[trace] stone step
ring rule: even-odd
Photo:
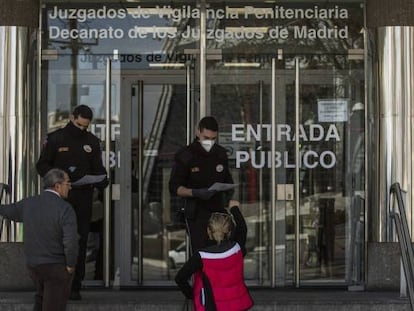
[[[344,290],[267,289],[251,289],[251,294],[255,302],[254,311],[325,311],[329,310],[342,311],[407,311],[411,310],[409,300],[399,297],[399,293],[394,291],[382,292],[365,291],[361,292],[351,292]],[[139,289],[135,290],[85,290],[81,292],[83,299],[79,301],[70,301],[66,311],[134,311],[138,310],[153,311],[183,311],[184,299],[181,293],[175,290],[164,289],[160,290],[148,289]],[[0,311],[27,311],[32,310],[34,292],[0,292]]]

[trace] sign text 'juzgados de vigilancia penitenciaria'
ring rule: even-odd
[[[121,7],[113,8],[104,5],[99,7],[89,8],[63,8],[56,6],[48,8],[48,39],[171,39],[178,38],[190,40],[200,40],[200,28],[192,25],[189,20],[200,19],[203,13],[199,7],[191,5],[183,5],[175,8],[170,5],[157,5],[153,7],[143,7],[139,6],[128,8]],[[206,7],[205,14],[207,20],[219,20],[226,21],[218,28],[207,23],[206,35],[208,40],[215,40],[221,42],[227,40],[294,39],[347,39],[349,35],[349,27],[346,21],[351,17],[348,8],[337,5],[325,6],[313,5],[305,7],[286,7],[282,5],[276,5],[269,7],[260,7],[247,5],[239,7],[226,6],[214,8]],[[63,27],[52,21],[71,21],[76,21],[76,28],[73,23],[68,23],[68,27]],[[237,26],[232,26],[233,21],[237,21]],[[106,23],[93,23],[93,21],[102,21]],[[123,20],[128,20],[128,23],[119,23]],[[310,24],[303,21],[317,21]],[[245,26],[242,21],[246,21]]]

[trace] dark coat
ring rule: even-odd
[[[24,223],[24,249],[26,256],[27,266],[32,267],[44,264],[64,264],[67,266],[74,267],[77,261],[78,251],[78,239],[76,217],[75,213],[70,204],[65,201],[56,193],[46,190],[39,195],[27,198],[15,203],[0,206],[0,215],[14,221]]]

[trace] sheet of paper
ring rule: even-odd
[[[106,176],[107,175],[85,175],[80,179],[75,182],[70,183],[75,186],[80,186],[90,184],[94,184],[103,181]]]
[[[235,188],[238,184],[221,183],[217,182],[213,184],[208,190],[222,191],[226,191]]]

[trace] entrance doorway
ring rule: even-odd
[[[245,260],[245,276],[250,284],[269,286],[345,285],[361,273],[362,245],[357,243],[363,236],[363,210],[356,211],[360,204],[364,174],[364,125],[364,113],[360,102],[363,96],[363,70],[300,69],[301,61],[299,56],[290,68],[279,68],[275,58],[255,68],[242,69],[217,65],[207,76],[207,111],[218,118],[220,126],[219,143],[228,149],[231,170],[238,187],[235,195],[242,203],[242,209],[249,227],[248,254]],[[180,199],[169,197],[168,184],[174,153],[192,139],[197,121],[197,88],[192,67],[180,69],[164,69],[155,71],[121,72],[120,91],[122,125],[118,153],[126,163],[119,173],[121,193],[120,214],[115,215],[115,227],[123,228],[125,235],[119,235],[116,245],[122,245],[119,253],[114,255],[115,265],[120,271],[121,285],[147,285],[172,284],[173,276],[186,259],[185,230],[180,224],[176,213],[181,203]],[[295,140],[296,116],[299,124],[299,142]]]
[[[262,62],[251,62],[212,64],[207,80],[208,107],[207,111],[218,118],[220,126],[219,142],[228,149],[233,178],[239,185],[235,195],[242,201],[242,210],[249,228],[248,251],[245,261],[245,277],[254,284],[275,286],[342,285],[360,281],[362,277],[364,222],[363,200],[364,170],[364,125],[365,115],[362,104],[364,97],[364,70],[360,63],[348,59],[347,55],[335,55],[338,62],[335,66],[328,56],[313,69],[309,64],[310,59],[324,59],[324,57],[312,55],[290,55],[269,57]]]
[[[238,185],[234,198],[239,199],[248,225],[248,254],[245,259],[245,277],[250,285],[269,286],[345,285],[362,275],[362,246],[364,211],[360,209],[364,182],[364,152],[363,69],[348,60],[342,68],[308,68],[304,62],[310,57],[298,55],[281,61],[275,55],[258,64],[227,65],[222,59],[209,64],[205,86],[199,84],[194,63],[148,70],[130,70],[123,68],[121,63],[113,62],[111,81],[112,88],[111,153],[112,186],[110,260],[110,279],[113,286],[143,286],[174,285],[173,278],[186,259],[185,231],[177,217],[177,211],[182,203],[179,198],[172,198],[168,191],[168,182],[175,152],[193,139],[200,109],[198,100],[200,88],[205,87],[207,98],[206,112],[217,117],[220,126],[219,143],[227,148],[232,175]],[[105,70],[78,70],[76,90],[79,103],[88,104],[94,109],[95,117],[91,130],[105,142],[104,98]],[[102,285],[101,281],[96,281],[96,261],[102,241],[101,230],[91,235],[89,270],[87,285]],[[48,85],[49,95],[71,91],[68,72],[51,71]],[[61,112],[48,119],[50,129],[66,123],[69,111]],[[297,123],[299,127],[299,140],[295,140]]]
[[[137,5],[128,1],[77,3],[45,1],[42,20],[44,31],[42,74],[43,134],[62,126],[68,121],[70,111],[78,104],[90,105],[95,115],[91,129],[103,142],[110,140],[111,200],[103,206],[110,209],[106,219],[111,237],[102,244],[102,214],[97,203],[96,232],[91,237],[86,285],[103,285],[98,269],[109,272],[109,286],[174,286],[173,277],[186,258],[185,231],[175,215],[182,202],[168,193],[168,182],[175,152],[194,138],[195,127],[202,114],[214,115],[219,121],[219,143],[227,148],[232,175],[238,185],[234,198],[240,200],[248,226],[248,254],[245,259],[245,277],[250,285],[276,287],[318,285],[345,285],[360,280],[364,263],[362,245],[364,232],[365,141],[363,33],[363,5],[357,1],[316,3],[283,1],[276,5],[266,1],[252,2],[170,2],[165,7],[154,6],[153,1],[142,1]],[[111,119],[105,117],[105,85],[110,77]],[[109,74],[104,66],[115,50],[119,57]],[[102,250],[108,255],[102,269],[98,259],[102,257]],[[111,137],[104,137],[108,123],[111,130]],[[333,38],[319,38],[326,33],[335,34]],[[327,12],[337,12],[327,19]]]
[[[188,109],[191,96],[188,83],[193,79],[192,70],[185,67],[176,69],[159,69],[143,72],[128,72],[122,76],[122,102],[127,103],[123,109],[122,115],[129,119],[129,127],[124,128],[122,157],[130,163],[130,169],[126,169],[124,174],[129,174],[131,179],[131,194],[126,187],[125,196],[132,197],[130,208],[130,217],[131,235],[120,237],[126,249],[131,248],[129,257],[119,256],[119,265],[125,270],[129,270],[121,280],[124,284],[157,285],[172,285],[175,274],[178,268],[182,266],[186,259],[185,232],[183,225],[177,217],[177,210],[180,204],[175,204],[168,191],[168,183],[175,151],[186,144]],[[121,174],[120,180],[125,180],[126,176]],[[120,216],[119,223],[125,218]]]

